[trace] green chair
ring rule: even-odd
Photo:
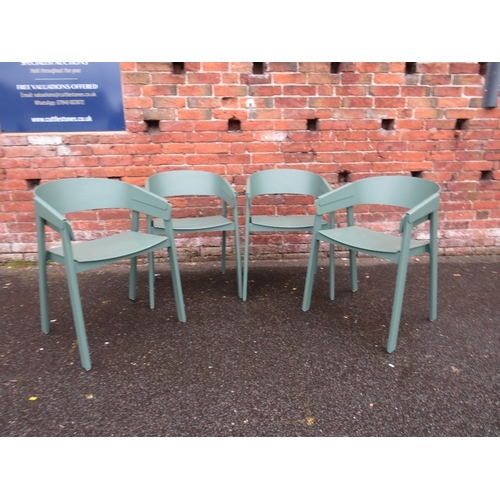
[[[214,202],[214,212],[218,211],[218,215],[209,215],[178,218],[172,217],[173,230],[175,234],[192,233],[221,232],[221,273],[226,274],[226,248],[228,231],[234,231],[237,283],[237,292],[240,299],[242,291],[241,260],[238,213],[237,193],[225,178],[217,174],[204,171],[182,170],[157,173],[146,180],[146,189],[159,196],[168,198],[198,196],[206,197],[208,202]],[[148,223],[149,231],[153,234],[164,234],[164,221],[159,218],[148,217]],[[227,206],[231,207],[232,214],[230,219]],[[191,207],[194,213],[198,211],[197,207]]]
[[[430,266],[430,320],[434,321],[437,316],[437,259],[438,241],[437,236],[438,210],[440,199],[440,186],[434,182],[420,178],[405,176],[383,176],[363,179],[343,186],[319,198],[316,202],[316,218],[304,292],[302,310],[307,311],[310,307],[314,275],[314,271],[317,265],[319,242],[325,242],[348,249],[350,258],[351,285],[352,291],[357,291],[357,280],[356,253],[359,252],[398,263],[395,291],[387,347],[387,352],[392,353],[396,347],[409,257],[428,253]],[[380,205],[407,208],[398,225],[401,236],[385,233],[355,224],[354,209],[355,205]],[[347,214],[347,226],[323,230],[321,226],[321,215],[346,208]],[[414,227],[429,220],[429,241],[412,239],[412,231]],[[330,273],[330,299],[334,300],[334,273]]]
[[[186,322],[179,271],[171,224],[171,206],[167,201],[139,187],[116,180],[89,178],[78,178],[53,181],[39,186],[34,191],[34,201],[37,227],[40,301],[42,330],[49,334],[50,328],[48,302],[47,261],[52,261],[65,266],[82,367],[87,370],[92,369],[80,297],[77,273],[126,259],[131,259],[129,282],[129,299],[135,299],[137,275],[136,264],[138,255],[151,253],[158,249],[167,248],[169,253],[176,306],[179,321]],[[102,209],[127,209],[131,211],[131,231],[123,231],[112,235],[85,241],[76,241],[72,225],[65,215],[77,212]],[[166,228],[166,235],[162,236],[154,235],[139,231],[139,216],[140,212],[162,218]],[[62,244],[54,248],[47,248],[46,235],[46,226],[58,233]],[[151,258],[149,264],[149,293],[150,307],[154,309],[154,275]]]
[[[247,178],[246,192],[245,238],[244,257],[243,290],[243,300],[246,301],[247,297],[249,258],[250,232],[285,232],[305,231],[312,232],[316,220],[314,215],[295,214],[291,215],[281,215],[277,214],[265,215],[254,214],[253,203],[255,197],[270,195],[302,195],[316,198],[329,192],[331,188],[327,181],[320,175],[307,171],[295,169],[269,169],[254,173]],[[322,227],[330,227],[330,221],[319,219]]]

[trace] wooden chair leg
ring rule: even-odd
[[[437,305],[438,283],[438,258],[437,227],[437,214],[436,212],[431,215],[430,232],[431,237],[430,240],[430,247],[429,258],[430,274],[429,278],[430,282],[430,309],[429,320],[434,321],[437,317]]]
[[[91,369],[91,362],[88,345],[82,308],[76,271],[72,263],[66,263],[66,269],[70,298],[74,321],[80,356],[82,366],[87,371]]]
[[[236,261],[237,282],[238,288],[238,294],[239,298],[242,298],[242,280],[241,259],[240,242],[238,229],[236,228],[234,232],[235,243]]]
[[[131,300],[135,300],[136,298],[137,274],[137,257],[134,257],[130,259],[129,279],[129,299]]]
[[[316,273],[317,264],[318,260],[319,246],[319,241],[313,236],[308,264],[305,284],[302,307],[302,311],[308,311],[310,307],[314,277]]]
[[[47,269],[47,263],[45,257],[42,257],[38,264],[39,268],[39,297],[40,301],[41,323],[42,330],[45,334],[50,332],[49,306],[48,308],[48,292]]]
[[[222,246],[221,267],[221,274],[225,274],[226,272],[226,252],[227,232],[223,230],[222,235]]]
[[[351,289],[354,293],[358,290],[358,283],[357,262],[357,255],[356,251],[352,250],[349,250],[350,270]]]
[[[171,271],[173,288],[177,312],[178,320],[182,322],[186,322],[186,316],[181,283],[179,267],[175,249],[172,244],[168,249]]]
[[[48,302],[48,291],[47,268],[47,252],[45,247],[46,243],[45,238],[45,230],[43,221],[40,217],[36,217],[36,224],[38,248],[38,266],[39,288],[40,313],[41,315],[41,325],[43,333],[49,333],[50,329],[49,311]]]
[[[396,348],[403,301],[405,286],[408,263],[408,257],[401,255],[401,258],[399,262],[398,267],[395,290],[391,319],[390,327],[387,346],[387,352],[389,353],[393,352]]]
[[[154,253],[149,251],[148,256],[148,272],[149,292],[149,296],[150,308],[153,309],[155,308],[155,304],[154,281],[155,281],[154,274]]]
[[[242,298],[243,302],[247,300],[248,276],[249,256],[249,231],[247,230],[245,231],[244,254],[244,260],[243,277]]]

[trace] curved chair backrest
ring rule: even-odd
[[[57,180],[36,187],[33,194],[47,203],[61,214],[67,214],[80,211],[98,209],[124,208],[135,210],[134,198],[140,197],[142,189],[126,182],[102,178],[76,178]]]
[[[253,197],[262,195],[281,194],[299,194],[304,195],[319,196],[331,190],[330,186],[324,178],[315,173],[296,169],[269,169],[254,173],[248,178],[247,185],[247,195]]]
[[[146,189],[158,195],[163,197],[186,196],[191,195],[195,196],[202,195],[219,197],[228,202],[234,199],[235,194],[228,181],[220,175],[211,172],[191,170],[177,170],[175,171],[163,172],[153,175],[146,180]]]
[[[411,208],[417,205],[429,197],[440,192],[440,188],[437,183],[425,179],[407,176],[379,176],[375,177],[362,179],[345,186],[346,190],[344,193],[352,189],[353,204],[375,204]]]

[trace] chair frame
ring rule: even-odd
[[[356,256],[359,252],[398,263],[398,267],[387,347],[387,352],[392,353],[396,348],[409,258],[424,253],[429,253],[429,317],[432,322],[437,318],[437,306],[438,212],[441,190],[438,184],[428,180],[406,176],[384,176],[363,179],[346,185],[318,198],[316,202],[317,219],[315,223],[303,299],[302,310],[307,311],[310,307],[315,268],[317,265],[319,244],[321,241],[349,249],[351,290],[357,292],[358,286]],[[408,209],[400,220],[399,229],[401,236],[397,236],[356,226],[354,218],[354,206],[367,204],[403,207]],[[340,210],[347,209],[347,227],[322,230],[320,216],[325,213]],[[428,241],[415,240],[411,237],[413,228],[430,220],[430,237]],[[334,272],[330,272],[330,281],[329,288],[330,300],[334,299],[335,277]],[[334,266],[334,260],[329,263]]]
[[[183,297],[176,252],[171,225],[171,205],[163,199],[137,186],[120,181],[100,178],[78,178],[52,181],[38,186],[34,191],[34,202],[36,218],[38,253],[40,305],[42,332],[50,333],[49,307],[47,273],[47,262],[52,261],[65,266],[73,315],[81,362],[85,371],[92,368],[77,278],[78,273],[127,259],[131,261],[129,280],[129,298],[133,301],[136,297],[137,271],[137,256],[164,248],[168,249],[171,266],[173,287],[178,318],[182,323],[186,321]],[[131,230],[92,240],[76,242],[75,234],[71,222],[66,218],[67,214],[83,211],[103,209],[127,209],[131,211]],[[166,236],[161,237],[138,231],[140,213],[161,217],[164,221],[166,229]],[[61,246],[47,248],[46,226],[60,234]],[[150,309],[154,309],[154,272],[150,258],[148,269]]]
[[[227,231],[234,231],[235,253],[238,298],[242,296],[242,281],[241,258],[238,207],[238,199],[236,191],[225,178],[215,173],[198,170],[174,170],[154,174],[146,180],[146,190],[164,198],[175,197],[204,196],[218,198],[221,202],[221,215],[177,218],[172,217],[172,225],[174,234],[185,234],[215,232],[221,232],[221,273],[226,274],[226,259]],[[161,221],[148,216],[148,231],[153,234],[163,234]],[[232,219],[229,218],[228,207],[232,209]]]
[[[301,195],[312,196],[316,198],[331,191],[329,183],[320,175],[312,172],[296,169],[268,169],[254,173],[247,178],[246,189],[245,236],[243,274],[243,301],[247,300],[250,236],[250,232],[292,232],[299,231],[312,233],[315,221],[319,219],[321,227],[332,227],[333,221],[333,213],[329,220],[324,220],[322,216],[318,219],[313,215],[296,215],[282,216],[278,215],[266,216],[254,216],[251,211],[253,198],[266,195]]]

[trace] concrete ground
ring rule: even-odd
[[[0,336],[0,436],[290,436],[461,436],[500,437],[500,315],[499,298],[500,256],[439,258],[438,320],[428,321],[428,274],[425,262],[414,261],[410,264],[397,349],[390,355],[385,350],[396,270],[395,265],[368,258],[359,260],[359,292],[350,292],[347,265],[338,266],[336,300],[328,300],[327,273],[323,266],[317,273],[310,311],[300,310],[307,261],[251,263],[247,303],[237,297],[234,267],[222,276],[217,263],[181,264],[181,275],[188,322],[177,321],[167,263],[157,265],[156,310],[148,307],[146,266],[140,266],[138,297],[134,302],[128,300],[127,265],[116,265],[80,274],[80,286],[93,367],[88,373],[80,364],[64,269],[53,264],[49,270],[52,329],[47,335],[40,332],[37,268],[0,266],[0,278],[2,330]]]

